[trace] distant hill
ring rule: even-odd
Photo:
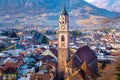
[[[61,9],[65,3],[66,3],[68,7],[66,8],[69,8],[69,11],[73,11],[73,9],[76,10],[76,9],[81,11],[81,13],[84,13],[89,11],[89,14],[103,16],[111,17],[115,15],[115,13],[114,12],[110,12],[106,10],[98,8],[90,4],[83,0],[79,0],[73,1],[75,0],[69,0],[68,5],[66,2],[68,1],[66,0],[67,1],[63,0],[0,0],[0,8],[1,12],[11,13],[14,14],[12,13],[22,12],[31,11],[29,10],[34,11],[35,9],[35,11],[47,13],[45,12],[60,12]],[[35,12],[30,12],[33,13]]]
[[[100,8],[103,8],[111,11],[120,12],[120,0],[96,0],[91,3],[92,4]]]
[[[69,12],[70,18],[70,26],[76,28],[78,28],[79,25],[81,27],[88,26],[88,24],[90,24],[85,21],[82,20],[87,20],[87,22],[91,21],[93,21],[93,24],[97,22],[98,22],[104,18],[110,18],[114,17],[119,13],[109,11],[104,9],[98,8],[90,4],[83,0],[0,0],[0,16],[1,14],[0,21],[0,27],[6,26],[9,27],[22,26],[26,27],[30,26],[54,26],[58,27],[58,20],[60,13],[60,12],[63,7],[65,3],[66,5],[67,11]],[[89,23],[91,24],[92,24],[91,22]],[[85,22],[85,23],[81,23],[84,22]],[[92,26],[94,25],[90,25]]]
[[[120,25],[120,17],[118,17],[109,19],[102,20],[101,24],[102,23],[103,23],[102,26],[108,28],[115,28],[119,30],[120,28],[119,29]]]

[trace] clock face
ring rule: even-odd
[[[65,26],[63,24],[61,28],[64,30],[65,28]]]

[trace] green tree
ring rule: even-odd
[[[72,30],[72,35],[75,36],[81,36],[82,34],[82,32],[77,30],[73,31]]]
[[[41,43],[45,44],[49,44],[48,38],[45,36],[43,36]]]
[[[3,45],[0,46],[0,50],[1,52],[3,48],[4,50],[5,46]]]

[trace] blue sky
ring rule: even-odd
[[[95,0],[93,0],[86,0],[84,1],[91,2]]]

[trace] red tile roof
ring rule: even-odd
[[[16,72],[19,67],[22,63],[22,61],[18,61],[20,62],[14,63],[9,62],[4,65],[3,69],[6,73],[7,70],[11,70],[13,73]]]
[[[112,35],[105,35],[104,38],[109,40],[110,39],[112,38]]]

